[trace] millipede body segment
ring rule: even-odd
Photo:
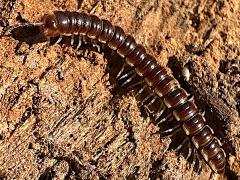
[[[127,64],[134,68],[135,72],[144,80],[149,87],[158,97],[162,98],[165,105],[172,111],[175,118],[179,123],[181,127],[197,151],[211,168],[215,172],[219,174],[224,174],[225,170],[226,158],[225,152],[221,147],[220,141],[213,135],[213,131],[209,126],[205,124],[205,120],[202,114],[186,92],[172,76],[168,74],[166,68],[158,64],[156,60],[152,55],[148,54],[143,46],[136,43],[136,42],[132,36],[125,33],[121,27],[112,25],[109,21],[100,19],[94,15],[89,15],[82,12],[56,11],[52,14],[44,15],[42,19],[42,29],[44,34],[47,38],[65,35],[77,35],[86,36],[107,45],[113,50],[115,50],[120,56],[124,58]]]

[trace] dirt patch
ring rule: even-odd
[[[38,1],[30,0],[13,1],[0,0],[0,33],[5,35],[0,38],[0,179],[150,179],[210,179],[211,171],[209,167],[204,167],[202,173],[197,173],[183,155],[169,149],[171,138],[161,136],[161,129],[157,124],[153,123],[151,118],[135,97],[135,93],[131,91],[126,91],[119,87],[116,78],[119,68],[118,63],[122,61],[120,57],[103,47],[100,52],[89,44],[76,51],[74,47],[62,44],[47,45],[40,37],[36,42],[35,36],[40,31],[33,27],[20,29],[10,34],[5,30],[9,25],[21,22],[38,22],[44,14],[51,13],[55,10],[67,10],[82,11],[95,14],[120,26],[140,43],[146,47],[147,51],[155,56],[160,64],[164,65],[171,69],[174,76],[187,91],[195,97],[195,101],[199,108],[205,111],[207,123],[211,126],[222,143],[227,155],[227,164],[226,175],[228,179],[233,179],[240,175],[240,120],[239,116],[240,106],[240,26],[239,22],[240,14],[240,1],[195,1],[121,0],[109,0],[105,1],[87,0]]]

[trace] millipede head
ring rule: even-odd
[[[42,24],[42,29],[43,33],[45,36],[46,37],[54,37],[59,35],[60,34],[57,27],[57,20],[54,14],[47,14],[43,16],[41,20]]]

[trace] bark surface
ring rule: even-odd
[[[78,52],[71,46],[56,44],[49,46],[44,42],[30,44],[26,39],[21,40],[21,31],[15,37],[8,32],[0,38],[0,179],[177,179],[210,179],[211,169],[206,165],[201,173],[196,173],[191,165],[182,154],[168,148],[171,142],[170,137],[162,137],[161,130],[158,125],[153,123],[151,118],[135,97],[135,93],[131,91],[126,91],[117,85],[116,75],[119,68],[118,62],[123,60],[113,52],[106,50],[99,52],[89,45],[82,47]],[[227,155],[227,164],[226,175],[228,179],[233,179],[240,175],[240,43],[240,4],[238,0],[218,1],[178,0],[174,1],[146,0],[108,0],[104,1],[90,0],[46,0],[42,1],[32,0],[0,0],[0,33],[9,25],[21,22],[38,22],[44,14],[51,13],[55,10],[66,10],[83,11],[95,14],[121,27],[135,38],[137,42],[145,46],[148,52],[154,55],[160,64],[167,66],[185,89],[195,97],[195,101],[199,108],[206,112],[206,123],[211,126],[222,143]],[[33,42],[37,31],[27,28],[22,33],[31,37]],[[219,179],[216,175],[212,179]]]

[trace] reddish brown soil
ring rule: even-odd
[[[7,35],[0,38],[0,179],[150,179],[210,179],[211,169],[206,165],[201,173],[196,173],[190,163],[182,155],[168,149],[171,139],[160,135],[161,130],[143,111],[133,93],[118,93],[122,88],[116,88],[114,60],[121,60],[110,52],[98,52],[89,48],[83,48],[77,52],[74,48],[57,44],[50,46],[43,42],[35,43],[31,45],[26,41],[22,41],[7,32]],[[121,26],[127,32],[135,37],[137,41],[145,46],[148,52],[154,55],[160,64],[168,66],[184,88],[195,97],[197,105],[206,112],[207,123],[214,129],[216,135],[222,142],[227,155],[226,178],[233,179],[240,175],[240,42],[240,2],[236,0],[223,1],[191,0],[162,1],[154,0],[109,0],[105,1],[89,0],[46,0],[42,1],[32,0],[16,0],[12,1],[0,0],[0,32],[3,32],[8,23],[13,24],[21,21],[38,22],[44,14],[57,10],[68,10],[83,11],[95,14],[110,21],[114,24]],[[219,179],[215,175],[211,179]]]

